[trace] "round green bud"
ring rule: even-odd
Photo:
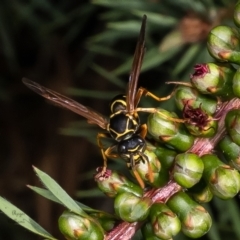
[[[164,240],[161,238],[157,237],[154,233],[152,226],[153,225],[149,222],[146,222],[142,228],[141,229],[142,234],[145,240]],[[169,240],[173,240],[172,237],[171,239],[167,239]]]
[[[233,15],[234,22],[237,27],[240,27],[240,3],[239,2],[235,5],[234,12],[234,17]]]
[[[209,34],[208,37],[207,45],[209,53],[216,59],[223,62],[229,62],[239,64],[240,62],[240,37],[238,29],[232,27],[226,26],[218,26],[214,28],[213,28]]]
[[[173,165],[175,158],[177,154],[177,152],[171,149],[157,145],[156,146],[154,149],[152,149],[158,158],[159,159],[161,160],[161,164],[164,168],[169,170]]]
[[[240,176],[237,170],[234,169],[220,161],[220,159],[215,155],[211,154],[207,154],[203,156],[202,155],[202,159],[204,164],[204,168],[203,177],[208,184],[210,189],[213,194],[222,199],[229,199],[234,197],[239,192],[240,188]]]
[[[163,109],[158,109],[158,112],[149,115],[147,123],[148,129],[148,131],[151,135],[156,141],[164,143],[178,150],[183,152],[187,150],[193,145],[194,141],[194,137],[186,132],[182,123],[179,123],[172,118],[177,119],[178,119],[177,115],[173,113],[171,113]]]
[[[103,212],[92,212],[94,213],[89,213],[90,216],[97,221],[98,221],[101,226],[105,231],[109,231],[113,229],[116,224],[116,222],[119,220],[115,217],[117,216],[111,216],[113,215]]]
[[[179,219],[176,214],[172,212],[170,208],[166,205],[161,203],[155,203],[151,208],[149,216],[151,221],[153,231],[157,237],[161,238],[162,239],[169,239],[176,235],[181,229],[181,223]]]
[[[185,188],[189,188],[195,185],[201,179],[204,168],[204,167],[203,163],[201,159],[198,155],[191,153],[181,153],[183,154],[178,154],[175,159],[175,163],[172,172],[173,179],[180,185]]]
[[[195,118],[193,117],[196,122],[189,122],[191,123],[186,122],[185,125],[190,133],[194,136],[199,137],[209,138],[214,136],[216,133],[218,129],[218,121],[209,116],[202,112],[202,114],[198,114],[198,118]],[[199,112],[200,111],[196,112],[199,113]]]
[[[139,174],[142,180],[152,186],[157,187],[159,186],[159,181],[161,181],[160,176],[161,164],[155,153],[151,150],[151,147],[149,143],[147,143],[147,147],[145,151],[144,152],[145,156],[148,158],[149,164],[149,166],[147,162],[148,161],[140,161],[135,167],[135,169]],[[153,177],[153,181],[151,182],[149,178],[149,167],[151,168],[150,170],[152,173]]]
[[[178,193],[174,195],[168,200],[167,204],[171,210],[177,214],[181,222],[182,226],[182,232],[186,235],[192,238],[199,238],[208,232],[211,226],[212,222],[211,218],[209,214],[202,206],[198,204],[189,197],[186,193],[182,192],[178,192]]]
[[[66,239],[73,240],[90,240],[88,239],[95,240],[103,240],[104,238],[104,232],[102,228],[98,222],[94,220],[90,217],[88,218],[77,215],[69,211],[65,211],[59,218],[58,222],[59,228],[62,234],[63,234]]]
[[[227,131],[229,135],[233,141],[234,142],[240,146],[240,110],[236,109],[228,112],[225,119],[225,124]]]
[[[188,192],[193,199],[199,203],[206,203],[211,201],[213,197],[213,195],[209,187],[202,178],[199,182],[190,189],[189,188],[189,192]]]
[[[120,217],[123,220],[127,222],[131,222],[142,221],[146,219],[149,213],[150,207],[152,203],[151,199],[146,197],[144,197],[140,198],[133,194],[129,193],[122,193],[117,195],[114,202],[114,207],[116,215]]]
[[[229,165],[233,167],[239,171],[240,171],[240,146],[233,142],[231,138],[227,135],[219,142],[219,146],[222,151],[223,154],[227,161],[228,161]]]
[[[184,109],[186,105],[187,104],[193,108],[195,109],[201,107],[201,109],[209,115],[213,115],[217,110],[218,106],[218,102],[217,99],[211,98],[205,95],[199,93],[196,89],[192,87],[184,86],[179,85],[175,90],[174,92],[175,92],[174,96],[176,105],[180,111],[184,110]]]
[[[107,170],[108,174],[106,177],[97,178],[98,174],[98,172],[95,176],[95,180],[97,183],[100,190],[108,196],[110,197],[114,197],[119,193],[128,192],[133,193],[137,196],[142,196],[143,192],[143,190],[139,185],[135,184],[129,180],[124,176],[119,174],[115,171]]]
[[[152,149],[157,156],[161,161],[161,170],[159,174],[158,188],[159,187],[161,187],[165,185],[170,179],[170,172],[174,162],[175,156],[177,155],[176,151],[162,147],[157,145],[154,149]]]
[[[215,96],[220,96],[220,97],[228,99],[233,97],[234,96],[232,86],[232,80],[235,73],[235,70],[230,64],[226,63],[209,63],[205,64],[198,64],[194,66],[195,72],[191,75],[190,79],[192,84],[197,90],[203,94],[209,94]]]
[[[240,98],[240,70],[239,67],[235,73],[234,77],[233,78],[232,86],[233,92],[236,97]]]

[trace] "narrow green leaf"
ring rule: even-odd
[[[100,19],[106,22],[112,21],[114,20],[118,20],[122,18],[125,13],[121,11],[118,10],[120,9],[112,9],[108,11],[104,11],[104,12],[100,14]]]
[[[76,203],[52,178],[45,173],[38,169],[39,168],[34,167],[34,170],[38,176],[41,180],[44,185],[63,205],[71,211],[81,216],[86,217],[87,217],[87,215]]]
[[[116,85],[120,87],[125,88],[125,84],[120,79],[116,77],[117,76],[111,73],[112,72],[107,71],[98,65],[96,64],[92,64],[92,66],[91,66],[93,70],[97,72],[97,73],[101,75],[110,82],[111,82]]]
[[[209,239],[214,240],[221,240],[220,233],[219,235],[219,230],[216,223],[218,221],[214,221],[214,215],[211,208],[207,203],[205,206],[204,206],[211,216],[213,216],[213,223],[211,228],[207,234],[209,238]]]
[[[170,59],[179,52],[182,48],[181,46],[175,46],[177,47],[173,47],[167,51],[161,51],[158,49],[151,49],[145,56],[142,68],[142,72],[146,71],[159,66],[160,65]]]
[[[171,50],[173,48],[179,47],[184,45],[185,44],[185,40],[183,39],[182,34],[179,30],[180,29],[175,29],[173,30],[164,36],[163,41],[162,39],[161,43],[159,47],[162,52],[165,52]]]
[[[111,47],[107,46],[103,44],[99,45],[101,44],[88,44],[87,49],[93,53],[95,53],[107,56],[116,57],[116,56],[121,59],[125,60],[125,59],[127,55],[123,52],[118,51],[114,49]]]
[[[177,24],[179,20],[176,18],[168,15],[164,15],[159,13],[148,12],[144,11],[133,11],[133,15],[134,14],[137,16],[142,17],[144,14],[147,15],[148,22],[150,22],[158,25],[158,27],[164,26],[165,27],[169,27],[173,26]]]
[[[28,185],[29,188],[40,195],[48,199],[57,203],[61,204],[61,203],[50,191],[46,189],[33,186]],[[89,213],[104,213],[106,215],[110,215],[108,216],[114,217],[114,215],[106,213],[100,210],[94,209],[80,202],[76,201],[75,201],[77,205],[78,205],[85,211]],[[78,194],[79,196],[79,193]],[[99,194],[98,195],[99,197]]]
[[[6,200],[4,198],[0,197],[0,210],[5,214],[11,219],[23,227],[34,233],[43,237],[47,239],[54,240],[56,240],[56,238],[55,238],[44,229],[37,223],[27,215],[19,209],[12,204]]]
[[[107,24],[107,27],[113,29],[120,31],[128,31],[139,32],[140,21],[128,20],[130,21],[126,21],[112,22]]]
[[[237,236],[237,239],[240,239],[240,230],[239,225],[240,219],[239,212],[239,208],[234,199],[232,199],[228,201],[228,207],[229,213],[231,217],[231,219],[233,226],[234,231]]]
[[[192,44],[185,52],[185,53],[182,57],[178,62],[173,70],[172,75],[175,76],[180,73],[183,69],[189,66],[189,65],[193,60],[196,56],[198,52],[199,52],[201,48],[201,44]]]
[[[118,31],[111,29],[110,29],[105,30],[105,31],[95,35],[94,36],[89,38],[88,43],[89,49],[91,45],[92,44],[99,43],[103,44],[107,44],[106,43],[111,46],[114,43],[122,39],[124,39],[128,38],[132,36],[135,36],[137,31],[136,31],[132,33],[128,31]]]
[[[92,0],[91,2],[94,4],[102,5],[102,6],[114,8],[129,10],[132,9],[136,9],[140,8],[144,9],[148,4],[143,1],[134,1],[124,0],[120,1],[104,0]]]
[[[91,131],[90,129],[86,130],[79,129],[73,128],[63,128],[65,129],[61,129],[60,128],[59,133],[66,136],[83,137],[85,138],[90,142],[95,145],[96,145],[96,131]],[[97,147],[96,150],[97,152]]]
[[[143,65],[141,69],[141,72],[143,72],[158,66],[169,59],[171,59],[175,54],[181,50],[181,47],[177,46],[171,48],[166,51],[162,52],[160,52],[158,48],[152,48],[151,50],[147,51],[143,60]],[[123,74],[129,72],[131,72],[130,71],[132,64],[133,57],[131,56],[121,65],[113,71],[112,70],[112,74],[117,75]]]
[[[81,190],[77,191],[76,197],[77,196],[79,198],[84,198],[88,197],[86,198],[95,197],[103,197],[106,195],[102,194],[104,193],[99,190],[101,189],[95,188],[97,189]]]
[[[29,188],[38,194],[48,199],[57,203],[62,204],[62,202],[57,199],[49,190],[33,186],[27,185],[28,189]]]

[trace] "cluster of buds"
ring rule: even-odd
[[[115,216],[101,213],[88,213],[89,218],[76,216],[69,212],[64,212],[59,221],[59,226],[61,231],[67,239],[131,239],[137,229],[141,229],[144,239],[160,240],[165,239],[171,239],[181,231],[186,235],[192,238],[199,238],[208,232],[212,223],[211,217],[207,211],[201,204],[211,201],[214,196],[223,199],[230,199],[237,195],[240,189],[240,109],[240,99],[240,67],[240,33],[238,27],[240,27],[240,2],[235,7],[234,22],[237,27],[218,26],[210,32],[208,40],[208,49],[211,55],[216,59],[216,63],[197,64],[188,83],[182,83],[174,82],[177,86],[174,91],[174,98],[177,107],[182,114],[181,116],[160,108],[154,113],[150,114],[147,121],[148,131],[150,138],[144,153],[149,158],[149,164],[141,162],[136,165],[136,170],[148,187],[143,189],[117,172],[107,170],[104,177],[95,179],[101,191],[114,199]],[[150,165],[153,175],[153,181],[149,181],[148,174]],[[221,149],[221,155],[216,154],[215,148]]]

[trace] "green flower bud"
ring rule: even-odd
[[[97,221],[98,221],[101,226],[105,231],[109,231],[113,229],[116,224],[116,223],[118,220],[118,219],[110,214],[102,212],[95,212],[93,213],[89,213],[89,215]]]
[[[141,228],[142,234],[145,240],[163,240],[162,238],[158,238],[154,233],[152,226],[153,225],[149,222],[145,223],[147,224],[143,224],[145,225]],[[169,240],[173,240],[172,237],[171,239],[167,239]]]
[[[198,204],[189,197],[186,193],[182,192],[178,192],[178,193],[174,195],[168,200],[167,204],[173,212],[175,212],[178,216],[182,224],[182,230],[184,234],[192,238],[198,238],[202,236],[208,232],[211,226],[212,222],[211,218],[209,214],[202,206]]]
[[[202,159],[204,164],[204,168],[203,177],[208,184],[213,194],[222,199],[227,199],[232,198],[239,192],[240,188],[240,176],[237,170],[234,169],[220,161],[220,160],[216,155],[208,154],[203,156],[202,155]]]
[[[160,203],[155,203],[151,208],[149,216],[151,220],[152,228],[156,236],[162,239],[169,239],[176,235],[181,229],[181,223],[177,215],[170,210],[169,207],[164,204]]]
[[[229,165],[233,167],[239,171],[240,171],[240,146],[238,145],[234,142],[232,140],[229,136],[225,136],[219,143],[219,146],[222,151],[223,154],[227,161],[228,161]]]
[[[114,204],[115,213],[123,220],[127,222],[131,222],[142,221],[146,219],[149,213],[150,207],[152,203],[151,199],[146,197],[141,198],[131,193],[121,193],[120,195],[119,193],[115,199]]]
[[[103,240],[104,238],[104,232],[102,228],[98,222],[94,220],[90,217],[88,218],[84,217],[84,218],[69,211],[65,211],[60,217],[58,221],[59,229],[66,239],[73,240],[90,240],[88,239],[95,240]]]
[[[161,163],[161,170],[159,174],[158,188],[159,187],[163,186],[169,181],[170,177],[170,171],[173,165],[175,157],[178,154],[173,150],[171,150],[160,146],[156,146],[152,151],[157,155],[158,159],[160,159]]]
[[[149,179],[149,167],[147,163],[142,161],[141,161],[136,165],[135,170],[137,171],[141,178],[142,179],[150,185],[156,187],[160,186],[159,185],[159,180],[161,183],[161,177],[159,173],[160,173],[161,168],[161,164],[156,155],[151,149],[151,145],[148,143],[147,142],[147,147],[144,153],[148,158],[150,167],[153,175],[153,182],[150,182]]]
[[[227,113],[225,120],[225,125],[228,133],[231,138],[234,142],[240,146],[240,110],[236,109],[237,110],[232,110]]]
[[[234,96],[232,88],[232,80],[235,73],[235,69],[229,64],[225,63],[209,63],[207,64],[198,64],[194,66],[195,72],[191,75],[190,79],[192,84],[197,90],[203,94],[210,94],[214,96],[218,96],[229,99],[233,97]]]
[[[160,159],[162,167],[168,170],[173,166],[174,161],[177,154],[177,152],[173,150],[165,148],[166,147],[158,146],[158,145],[153,149],[152,149],[158,158],[159,159]]]
[[[187,104],[193,108],[195,109],[200,107],[201,105],[201,109],[209,115],[213,115],[217,110],[218,106],[218,102],[217,99],[210,98],[205,95],[199,93],[196,89],[192,87],[183,86],[179,86],[175,89],[174,93],[176,106],[177,106],[179,110],[183,111],[186,105]]]
[[[235,5],[234,12],[234,17],[233,17],[235,25],[238,27],[240,27],[240,3],[239,2]]]
[[[204,168],[204,167],[203,163],[201,159],[198,155],[191,153],[181,153],[183,154],[178,154],[175,159],[175,163],[172,172],[173,179],[180,185],[185,188],[189,188],[196,184],[201,179]]]
[[[184,128],[182,123],[177,123],[179,122],[170,119],[174,118],[178,118],[176,114],[172,113],[169,112],[163,109],[158,109],[158,112],[149,115],[147,123],[149,132],[155,140],[166,144],[178,150],[183,152],[187,150],[193,145],[194,141],[194,137],[191,135],[187,134]]]
[[[223,62],[229,62],[239,64],[240,62],[240,44],[239,40],[240,38],[239,31],[235,28],[227,26],[218,26],[214,28],[213,28],[209,34],[208,37],[207,45],[210,55],[216,59]]]
[[[211,201],[213,197],[213,195],[209,187],[202,178],[198,183],[191,188],[190,188],[188,193],[193,197],[193,199],[199,203],[206,203]]]
[[[98,172],[102,170],[101,169],[97,169],[97,174],[95,176],[95,180],[97,183],[100,190],[108,196],[111,197],[115,197],[118,193],[129,192],[135,194],[135,195],[140,197],[143,193],[143,189],[138,185],[137,185],[130,181],[124,176],[119,174],[115,171],[107,170],[105,176],[98,177],[99,173]]]
[[[190,133],[195,136],[200,137],[210,137],[214,136],[217,131],[218,127],[217,120],[208,115],[207,113],[202,110],[201,106],[197,108],[192,107],[187,103],[184,108],[183,111],[183,117],[185,121],[185,125]]]
[[[233,92],[236,97],[240,98],[240,70],[239,67],[236,71],[235,76],[234,74],[232,86]]]

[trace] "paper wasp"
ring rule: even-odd
[[[32,90],[45,98],[86,118],[89,123],[97,125],[106,131],[106,133],[99,133],[97,136],[97,142],[99,147],[100,147],[104,162],[102,170],[99,174],[100,177],[103,176],[107,168],[107,158],[115,158],[120,157],[126,160],[128,167],[132,170],[134,175],[142,188],[145,186],[143,181],[135,169],[135,167],[140,161],[147,162],[148,166],[148,177],[149,181],[153,181],[153,175],[148,158],[144,153],[146,147],[145,138],[147,131],[146,124],[141,125],[138,112],[156,112],[156,108],[139,108],[137,107],[142,95],[149,96],[159,101],[168,100],[171,97],[159,98],[143,88],[136,89],[143,59],[145,48],[145,40],[146,14],[143,17],[137,44],[134,55],[129,81],[127,88],[126,95],[119,95],[112,99],[110,106],[110,117],[108,119],[95,111],[75,101],[25,78],[23,79],[23,83]],[[101,138],[107,138],[111,137],[117,142],[105,150],[101,142]]]

